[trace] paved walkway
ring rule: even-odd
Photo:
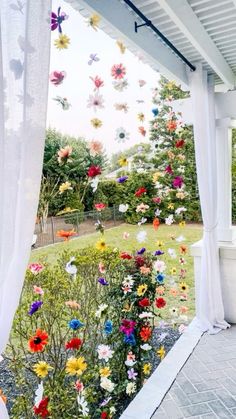
[[[236,418],[236,325],[229,329],[221,332],[216,335],[204,335],[195,349],[178,375],[175,381],[159,407],[152,417],[152,419],[181,419],[185,418],[206,419],[212,419],[219,418],[223,419],[232,418]]]

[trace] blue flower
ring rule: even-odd
[[[131,335],[125,335],[124,338],[123,342],[132,346],[135,346],[136,344],[136,340],[134,334],[129,334]]]
[[[126,180],[128,179],[128,176],[123,176],[117,179],[118,184],[119,183],[123,183],[127,181]]]
[[[100,277],[98,280],[98,281],[101,285],[106,286],[110,284],[106,281],[106,279],[105,278]]]
[[[32,304],[28,313],[30,315],[32,315],[39,310],[40,306],[41,307],[43,303],[42,301],[34,301]]]
[[[72,319],[72,320],[68,322],[68,325],[71,329],[76,330],[82,327],[83,326],[85,325],[79,320],[77,319]]]
[[[158,108],[154,108],[153,110],[152,108],[152,112],[155,118],[157,116],[159,112]]]
[[[142,247],[141,249],[137,251],[138,256],[139,255],[143,254],[146,250],[146,248]]]
[[[113,322],[111,320],[107,320],[104,325],[104,333],[109,334],[113,333],[112,332],[113,326]]]
[[[164,282],[165,276],[163,274],[159,273],[156,277],[156,281],[160,284],[162,284]]]
[[[154,252],[154,256],[159,256],[164,254],[164,252],[160,250],[158,250]]]

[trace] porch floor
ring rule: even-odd
[[[152,419],[182,419],[186,418],[205,419],[212,419],[219,418],[224,419],[236,417],[236,324],[229,329],[214,335],[204,334],[198,344],[178,375],[176,379],[157,410],[152,417]]]

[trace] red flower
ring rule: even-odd
[[[106,208],[106,204],[102,203],[97,203],[99,204],[95,204],[94,207],[98,210],[96,211],[101,211]]]
[[[35,335],[31,338],[29,339],[28,344],[29,350],[32,352],[41,352],[43,351],[45,346],[48,342],[48,333],[47,335],[46,331],[42,331],[41,329],[37,329]]]
[[[77,337],[73,338],[65,344],[65,348],[68,349],[79,349],[81,346],[83,342],[80,338],[75,338]]]
[[[138,197],[142,195],[147,192],[147,189],[143,187],[139,188],[135,193],[135,196]]]
[[[136,256],[135,258],[135,262],[138,268],[139,267],[140,267],[144,265],[145,263],[145,262],[144,258],[140,256]]]
[[[185,145],[185,141],[182,139],[180,139],[176,141],[175,144],[176,148],[181,148]]]
[[[118,65],[113,65],[111,69],[111,74],[114,79],[123,79],[126,73],[126,71],[125,67],[121,64],[116,64]]]
[[[173,169],[172,171],[171,165],[168,165],[167,167],[166,165],[165,172],[171,175],[173,174]]]
[[[126,259],[128,260],[132,259],[132,256],[126,252],[122,252],[120,255],[121,260],[122,259]]]
[[[95,78],[90,77],[90,79],[94,82],[95,88],[94,90],[99,89],[99,88],[104,86],[104,82],[103,81],[99,76],[95,76]]]
[[[50,414],[47,408],[49,400],[49,399],[50,398],[46,397],[40,401],[38,405],[33,407],[33,412],[34,410],[35,415],[39,415],[42,418],[46,418]]]
[[[155,203],[160,204],[161,202],[161,198],[159,197],[156,197],[152,198],[152,201]]]
[[[140,334],[139,332],[142,341],[146,342],[151,338],[152,332],[151,328],[148,326],[143,326],[140,331]]]
[[[101,413],[101,419],[108,419],[109,418],[108,413],[104,411],[104,412]]]
[[[93,177],[97,177],[96,176],[101,174],[101,170],[100,166],[93,166],[95,165],[92,166],[89,168],[87,173],[88,177],[95,178]]]
[[[139,306],[144,307],[149,307],[151,303],[149,299],[145,297],[145,298],[142,299],[138,301]]]
[[[144,127],[142,126],[141,125],[138,129],[140,133],[142,136],[146,136],[146,131]]]
[[[165,299],[160,297],[161,298],[157,298],[155,301],[155,304],[157,308],[164,308],[166,304],[166,303]]]
[[[154,218],[153,223],[153,227],[156,231],[157,230],[160,224],[160,222],[158,218]]]

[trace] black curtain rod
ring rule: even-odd
[[[192,71],[196,71],[196,67],[192,64],[190,62],[170,41],[163,35],[141,11],[134,5],[132,1],[128,0],[122,0],[145,22],[146,23],[138,25],[135,21],[135,32],[137,32],[138,28],[142,26],[147,26],[151,28],[159,37],[184,63],[188,65],[188,66]]]

